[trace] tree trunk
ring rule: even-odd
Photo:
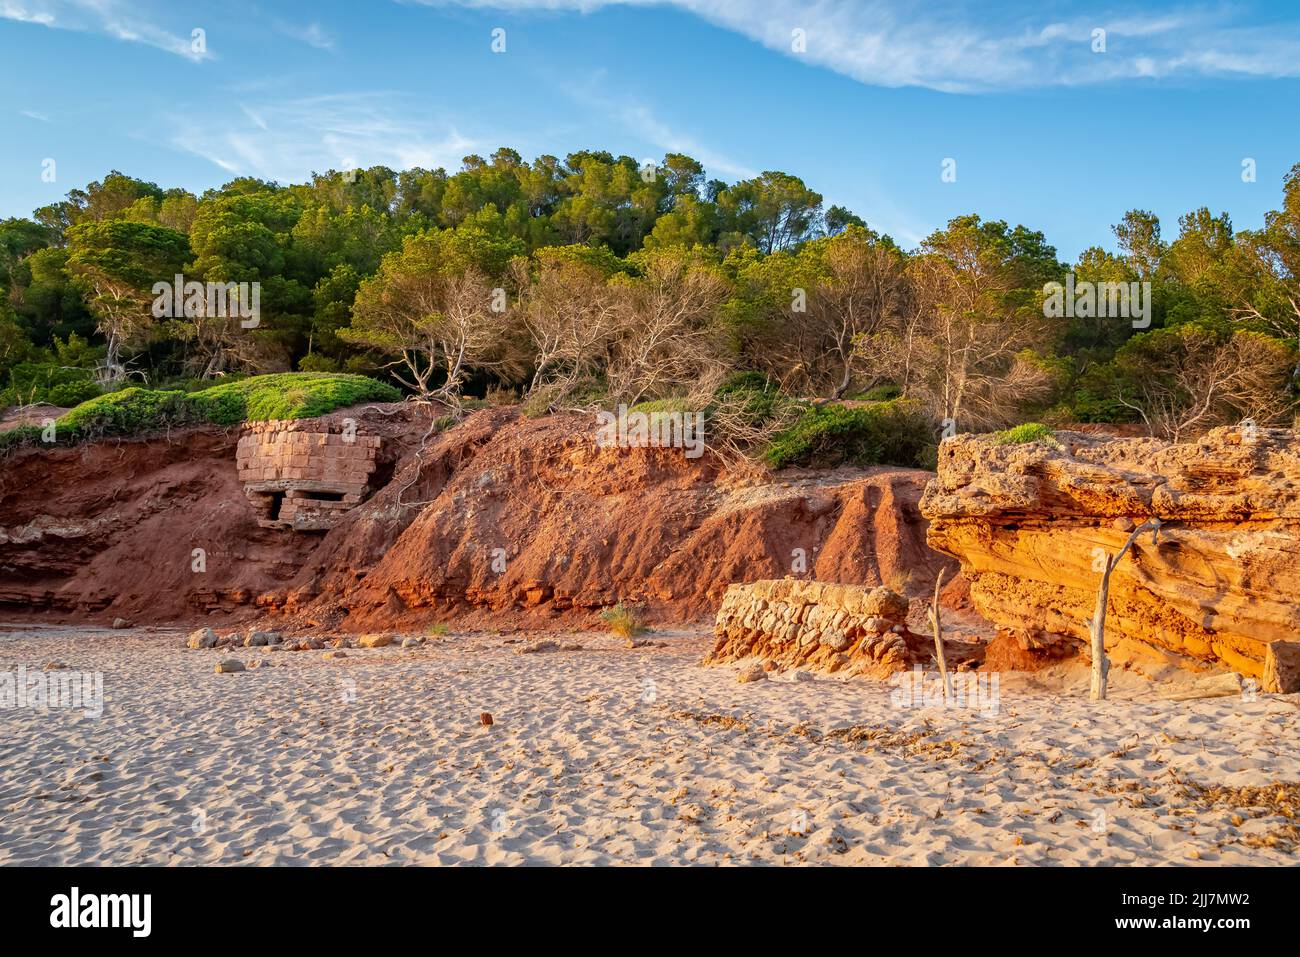
[[[1090,624],[1091,652],[1092,660],[1090,698],[1094,700],[1104,700],[1107,695],[1107,678],[1109,667],[1104,645],[1104,626],[1108,603],[1108,592],[1110,576],[1117,559],[1107,554],[1105,569],[1099,586],[1093,618]]]
[[[952,690],[946,662],[946,657],[943,644],[939,602],[940,591],[945,570],[941,569],[936,580],[934,594],[929,615],[934,634],[936,661],[941,677],[944,699],[948,700],[952,695]]]
[[[1158,544],[1159,531],[1163,523],[1159,518],[1146,521],[1134,529],[1120,551],[1114,556],[1106,556],[1106,564],[1099,586],[1094,614],[1089,624],[1091,641],[1090,645],[1092,658],[1090,699],[1095,700],[1105,700],[1107,695],[1107,678],[1109,666],[1104,644],[1105,619],[1108,606],[1108,593],[1111,574],[1142,532],[1151,529],[1153,533],[1153,544]]]

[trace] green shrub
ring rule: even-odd
[[[54,362],[22,362],[14,365],[10,371],[8,386],[0,391],[0,407],[44,403],[67,407],[74,406],[100,395],[103,391],[92,379],[93,371],[85,368],[69,368]]]
[[[894,384],[882,384],[874,387],[852,398],[862,401],[887,401],[895,399],[902,395],[901,387]]]
[[[781,395],[778,385],[764,374],[756,372],[744,372],[731,375],[714,393],[718,403],[733,403],[739,401],[743,412],[753,418],[756,424],[772,418],[782,404],[790,401]]]
[[[158,430],[195,422],[197,418],[186,402],[186,394],[179,390],[155,391],[137,387],[131,387],[115,392],[108,393],[76,406],[57,420],[58,432],[72,436],[129,435]]]
[[[234,382],[250,378],[247,373],[229,373],[218,379],[185,376],[168,378],[155,381],[150,387],[156,391],[182,391],[188,393],[202,392],[212,388],[217,384],[227,385]]]
[[[310,353],[298,360],[298,368],[300,372],[337,372],[340,368],[339,360],[316,353]]]
[[[7,451],[21,446],[34,445],[41,442],[43,430],[40,426],[32,425],[22,425],[0,432],[0,452]]]
[[[792,466],[831,467],[843,464],[862,465],[884,464],[908,467],[924,467],[929,462],[934,443],[930,423],[913,403],[899,399],[869,406],[849,407],[833,404],[808,408],[794,425],[776,436],[764,454],[764,460],[773,470]]]
[[[996,444],[1005,445],[1022,444],[1038,441],[1045,441],[1052,444],[1056,444],[1053,430],[1044,424],[1032,422],[1018,425],[1012,428],[994,433],[993,439]]]
[[[70,409],[57,422],[60,440],[74,440],[109,435],[139,435],[190,424],[207,423],[232,427],[246,421],[310,418],[365,401],[398,401],[402,396],[395,387],[362,376],[321,373],[280,373],[232,381],[191,393],[179,389],[155,390],[133,387],[101,395]]]
[[[206,410],[212,411],[204,416],[217,424],[235,424],[241,421],[310,418],[365,401],[399,401],[402,395],[396,387],[364,376],[334,373],[280,373],[253,377],[220,385],[195,393],[190,397]]]

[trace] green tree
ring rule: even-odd
[[[430,231],[405,238],[401,249],[384,256],[377,274],[361,284],[354,306],[351,326],[338,332],[341,339],[393,357],[388,366],[397,380],[422,396],[435,396],[458,406],[465,380],[473,371],[505,367],[512,358],[504,351],[514,322],[502,287],[492,285],[511,256],[523,253],[523,243],[494,241],[479,222],[465,229]]]
[[[104,379],[115,382],[124,377],[123,349],[143,339],[152,325],[153,284],[169,280],[183,268],[190,255],[189,242],[184,234],[159,226],[122,220],[90,220],[69,229],[68,269],[84,287],[91,309],[98,321],[98,329],[106,338],[107,350]]]

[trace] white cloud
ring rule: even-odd
[[[336,40],[327,30],[318,23],[314,22],[304,25],[296,25],[276,20],[275,29],[281,33],[314,48],[333,53],[336,47]]]
[[[414,167],[458,169],[463,157],[481,146],[452,127],[433,118],[416,118],[407,104],[395,103],[393,94],[382,92],[358,92],[286,100],[272,99],[254,106],[240,104],[245,121],[185,116],[168,117],[171,147],[205,158],[227,172],[283,182],[303,182],[311,172],[383,165],[398,169]],[[428,132],[440,128],[440,135]]]
[[[20,115],[45,123],[51,123],[52,121],[48,115],[37,111],[27,110],[19,110]]]
[[[910,0],[826,0],[811,4],[788,0],[416,0],[426,5],[514,11],[563,11],[588,14],[607,7],[673,6],[758,42],[771,49],[872,85],[926,87],[954,93],[1097,83],[1131,78],[1185,75],[1300,77],[1300,24],[1256,27],[1249,11],[1239,6],[1138,14],[1078,4],[1079,14],[1047,20],[1039,12],[1042,2],[1020,3],[1021,12],[1006,12],[944,0],[923,4]],[[1106,29],[1106,53],[1092,52],[1092,30]],[[792,39],[794,30],[804,30],[806,52],[793,52]]]
[[[34,8],[29,5],[10,2],[0,2],[0,18],[49,26],[55,26],[54,18],[52,14],[45,10]]]
[[[38,24],[55,29],[102,33],[120,40],[148,45],[196,62],[211,58],[212,54],[204,48],[196,49],[191,36],[182,36],[168,31],[157,24],[160,15],[120,0],[0,0],[0,19]]]

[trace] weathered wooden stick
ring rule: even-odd
[[[1090,699],[1103,701],[1107,695],[1107,678],[1109,666],[1104,644],[1105,619],[1108,607],[1108,592],[1111,573],[1131,547],[1139,534],[1149,529],[1153,530],[1153,544],[1158,543],[1159,530],[1162,524],[1160,519],[1152,519],[1135,528],[1117,555],[1106,557],[1106,563],[1099,586],[1094,614],[1090,623],[1091,653],[1092,658]]]
[[[937,577],[929,617],[934,633],[937,664],[940,672],[945,700],[951,696],[951,689],[942,638],[942,633],[939,606],[939,596],[945,569],[941,569]]]

